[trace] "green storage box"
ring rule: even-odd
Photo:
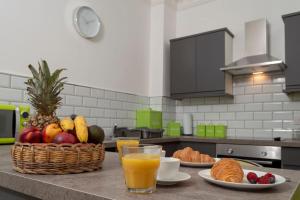
[[[167,135],[170,136],[180,136],[181,134],[181,124],[177,122],[172,121],[168,123],[167,128]]]
[[[136,127],[139,128],[145,128],[158,129],[162,129],[162,112],[160,111],[155,111],[150,108],[146,109],[141,109],[136,111]]]
[[[215,125],[215,137],[218,138],[226,138],[227,134],[227,126],[223,125]]]
[[[203,137],[207,136],[206,135],[206,125],[204,124],[199,124],[201,125],[197,125],[196,130],[196,136]]]
[[[215,135],[215,126],[213,125],[206,125],[206,137],[214,137]]]

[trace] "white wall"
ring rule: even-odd
[[[233,50],[234,49],[233,55],[234,61],[244,55],[244,23],[248,21],[266,17],[270,25],[270,53],[274,56],[284,59],[284,26],[281,15],[293,12],[300,10],[300,0],[212,0],[210,1],[204,1],[207,3],[186,9],[179,10],[177,13],[177,29],[176,33],[177,37],[188,35],[224,27],[227,27],[235,34]]]
[[[64,66],[69,70],[65,73],[69,78],[69,82],[84,85],[106,89],[143,95],[148,95],[149,32],[150,28],[150,4],[148,0],[126,0],[126,4],[123,0],[91,0],[87,1],[81,0],[1,0],[0,3],[0,22],[1,26],[0,39],[0,72],[23,75],[30,75],[27,64],[36,64],[39,59],[47,59],[52,68]],[[103,29],[99,37],[91,41],[82,38],[77,34],[72,25],[72,12],[78,5],[90,5],[96,10],[102,21],[103,25]]]

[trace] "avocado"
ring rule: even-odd
[[[105,136],[104,132],[102,128],[96,125],[93,125],[88,127],[88,142],[91,143],[97,144],[102,143],[103,143],[104,138]]]

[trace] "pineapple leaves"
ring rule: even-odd
[[[59,95],[63,89],[64,82],[68,78],[64,77],[60,78],[60,74],[66,69],[57,69],[51,74],[50,70],[46,61],[42,60],[41,62],[38,62],[38,70],[31,65],[28,66],[33,76],[33,77],[28,79],[25,83],[27,86],[27,90],[30,104],[35,108],[37,112],[43,115],[54,115],[56,110],[61,104],[62,99]]]

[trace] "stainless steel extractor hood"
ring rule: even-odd
[[[283,71],[286,67],[282,60],[271,56],[268,52],[268,31],[266,18],[248,22],[245,25],[245,53],[246,57],[240,59],[220,69],[225,72],[227,72],[233,75],[237,75],[246,74],[267,72],[274,71]]]

